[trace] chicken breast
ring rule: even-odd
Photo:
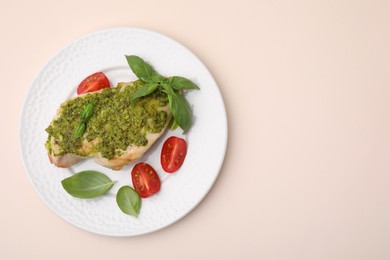
[[[140,158],[155,142],[164,132],[171,117],[168,101],[166,94],[158,90],[147,96],[140,98],[132,105],[131,101],[136,90],[145,83],[139,81],[121,83],[115,88],[103,89],[99,91],[81,95],[66,101],[61,105],[52,121],[47,129],[48,137],[45,145],[48,152],[50,162],[58,167],[69,167],[84,159],[92,157],[97,163],[114,170],[119,170],[126,165]],[[75,132],[82,119],[81,113],[89,103],[93,104],[93,114],[86,124],[85,133],[80,137],[76,137]]]

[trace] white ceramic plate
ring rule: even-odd
[[[20,123],[20,144],[21,152],[27,174],[35,189],[48,206],[62,218],[80,228],[95,233],[114,236],[133,236],[155,231],[174,223],[190,212],[206,195],[215,181],[223,162],[227,143],[227,121],[224,103],[216,83],[204,64],[190,51],[175,41],[158,33],[145,30],[128,28],[115,28],[94,33],[78,39],[56,54],[42,69],[33,81],[25,100]],[[44,146],[47,136],[45,129],[50,123],[59,105],[68,98],[76,95],[75,90],[83,78],[97,71],[104,71],[114,87],[120,81],[131,81],[137,79],[129,67],[124,55],[139,55],[155,67],[158,72],[167,76],[177,75],[186,77],[197,83],[201,90],[189,92],[186,97],[193,109],[193,127],[183,136],[179,130],[169,131],[141,158],[156,169],[162,181],[160,192],[142,201],[141,211],[137,218],[122,213],[116,203],[115,196],[118,189],[124,185],[132,186],[130,173],[133,163],[119,172],[102,167],[90,159],[67,169],[61,169],[50,164]],[[98,170],[117,182],[107,194],[95,199],[83,200],[72,197],[62,189],[61,180],[81,170]],[[160,165],[159,158],[163,142],[170,135],[182,136],[188,141],[187,157],[182,167],[175,174],[165,174]]]

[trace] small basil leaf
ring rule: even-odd
[[[82,114],[82,117],[84,121],[88,121],[92,116],[94,112],[94,105],[93,103],[89,103],[86,107]]]
[[[175,76],[170,78],[170,82],[172,87],[177,90],[181,89],[185,89],[190,90],[199,89],[199,87],[194,83],[190,80],[183,77],[177,76]]]
[[[168,123],[168,128],[172,130],[173,130],[177,129],[178,125],[173,116],[170,120],[169,125]]]
[[[155,83],[160,83],[164,82],[165,78],[161,75],[159,74],[155,74],[157,75],[153,75],[151,79],[152,82]]]
[[[134,74],[140,79],[145,82],[155,82],[159,79],[163,77],[157,73],[153,68],[152,66],[151,66],[142,59],[140,57],[133,55],[129,56],[126,56],[127,61]]]
[[[84,133],[86,128],[86,124],[83,122],[81,122],[75,130],[74,135],[75,138],[80,138]]]
[[[122,186],[118,191],[116,196],[116,200],[119,208],[120,208],[122,212],[129,215],[138,216],[140,210],[141,204],[141,199],[138,193],[133,189],[129,186]]]
[[[132,104],[134,104],[134,101],[139,98],[145,96],[149,95],[150,94],[156,90],[158,86],[158,84],[154,83],[146,83],[146,84],[137,89],[137,90],[134,95],[132,100]]]
[[[85,109],[81,111],[80,115],[83,120],[85,117],[86,111]]]
[[[65,179],[61,182],[64,189],[68,193],[74,197],[79,198],[95,198],[104,194],[112,187],[115,182],[110,180],[107,176],[99,172],[95,171],[82,171],[71,176]]]
[[[170,84],[166,83],[162,83],[161,85],[165,93],[167,93],[169,95],[174,95],[176,94]]]
[[[191,124],[191,110],[189,105],[185,98],[181,95],[180,94],[177,94],[173,95],[168,95],[168,98],[170,106],[171,111],[177,123],[183,131],[184,132],[185,132],[190,128]]]

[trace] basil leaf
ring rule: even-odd
[[[94,105],[93,103],[89,103],[83,111],[81,115],[83,119],[85,122],[89,120],[92,116],[94,112]]]
[[[80,115],[83,120],[85,118],[86,110],[86,109],[85,109],[81,111]]]
[[[170,120],[169,125],[168,123],[168,127],[170,130],[174,130],[177,129],[178,125],[173,116]]]
[[[157,83],[159,84],[165,81],[165,77],[164,77],[157,73],[157,74],[152,76],[151,79],[151,80],[153,83]]]
[[[122,186],[118,191],[116,196],[116,200],[118,205],[122,212],[129,215],[138,216],[140,210],[141,204],[141,199],[138,193],[133,189],[129,186]]]
[[[126,56],[127,61],[134,74],[140,79],[145,82],[156,82],[162,79],[163,77],[154,70],[152,66],[151,66],[142,59],[140,57],[133,55],[129,56]]]
[[[185,89],[190,90],[199,89],[199,87],[194,83],[190,80],[183,77],[177,76],[173,76],[175,77],[171,77],[169,81],[170,81],[172,87],[177,90],[181,89]]]
[[[94,112],[94,105],[93,103],[89,103],[86,107],[80,114],[80,115],[82,118],[82,120],[74,132],[74,137],[77,138],[81,137],[84,133],[86,129],[86,124],[92,116]]]
[[[183,131],[184,132],[185,132],[190,128],[191,124],[191,110],[189,105],[185,98],[181,95],[180,94],[176,94],[174,95],[168,95],[169,103],[171,111],[177,123]]]
[[[169,95],[174,95],[176,94],[170,84],[166,83],[162,83],[161,85],[165,93],[167,93]]]
[[[158,85],[157,83],[148,83],[138,88],[134,95],[132,100],[132,104],[134,104],[134,101],[139,98],[145,96],[149,95],[157,89]]]
[[[74,134],[74,138],[79,138],[84,134],[86,127],[86,126],[85,122],[81,122],[75,130]]]
[[[95,171],[82,171],[71,176],[65,179],[61,182],[64,189],[68,193],[74,197],[79,198],[95,198],[104,194],[114,185],[115,181],[111,181],[107,176],[99,172]]]

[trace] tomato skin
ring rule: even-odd
[[[79,85],[77,89],[77,94],[80,95],[85,93],[92,92],[105,88],[110,88],[110,83],[108,79],[104,73],[102,72],[97,72],[85,78]]]
[[[166,172],[171,173],[172,173],[178,170],[182,165],[186,156],[187,152],[187,145],[185,140],[181,138],[173,136],[171,136],[165,141],[163,145],[160,159],[162,167]]]
[[[141,162],[141,163],[136,164],[133,168],[131,173],[132,177],[132,180],[135,191],[139,194],[141,198],[146,198],[156,193],[160,190],[161,183],[159,177],[156,172],[149,164]]]

